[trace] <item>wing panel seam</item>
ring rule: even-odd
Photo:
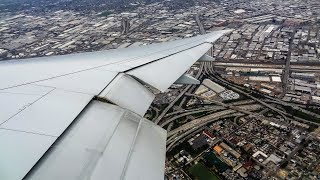
[[[2,125],[17,115],[22,112],[27,108],[31,106],[35,103],[41,99],[55,90],[57,88],[54,88],[48,92],[37,99],[31,103],[30,103],[22,108],[23,109],[19,109],[19,111],[11,116],[6,120],[1,123],[0,124],[0,128],[1,126]]]
[[[55,136],[47,134],[42,133],[38,133],[27,131],[13,129],[7,128],[0,128],[1,129],[7,130],[11,131],[20,132],[31,134],[44,136],[56,138],[59,136]]]
[[[161,60],[169,57],[180,53],[191,49],[202,45],[205,44],[209,43],[207,42],[203,42],[203,43],[196,45],[180,51],[176,52],[166,56],[162,57],[146,63],[132,68],[125,71],[123,72],[126,73],[132,70],[136,69],[145,65],[147,65]]]

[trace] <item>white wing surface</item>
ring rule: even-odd
[[[161,91],[165,91],[201,57],[211,48],[213,42],[228,31],[217,31],[212,33],[187,39],[139,47],[77,54],[0,62],[0,179],[10,180],[31,179],[66,179],[70,180],[87,179],[163,179],[164,170],[166,131],[143,117],[155,97],[144,85],[149,85]]]

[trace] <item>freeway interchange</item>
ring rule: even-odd
[[[199,70],[195,77],[201,80],[207,78],[241,95],[246,99],[230,103],[226,103],[214,100],[208,100],[210,104],[201,104],[203,97],[195,95],[193,93],[198,85],[186,85],[176,97],[162,110],[157,109],[156,114],[154,118],[154,122],[164,128],[168,130],[167,151],[169,151],[176,146],[184,141],[188,137],[196,132],[203,129],[206,125],[223,119],[235,117],[240,117],[244,115],[257,118],[259,117],[263,117],[263,113],[271,111],[279,115],[287,122],[296,121],[316,125],[320,125],[316,122],[314,122],[307,119],[290,114],[280,107],[290,106],[294,108],[295,110],[300,111],[315,118],[320,118],[320,115],[304,109],[304,105],[282,101],[282,100],[262,94],[260,94],[263,98],[255,97],[253,90],[249,90],[244,87],[234,84],[220,77],[215,71],[211,62],[202,62],[199,66]],[[190,99],[198,99],[200,103],[197,107],[190,108],[185,106]],[[187,120],[185,123],[181,123],[179,120],[188,118],[192,116],[191,120]],[[193,117],[198,114],[204,114],[200,117]],[[172,108],[176,106],[179,108]]]

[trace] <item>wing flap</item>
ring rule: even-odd
[[[166,143],[167,132],[163,129],[157,126],[153,123],[149,121],[143,121],[136,139],[135,145],[132,151],[132,153],[124,178],[129,180],[134,179],[163,179],[165,165]]]
[[[113,105],[96,101],[92,101],[82,113],[78,117],[71,126],[60,138],[60,139],[51,150],[37,165],[25,179],[48,179],[46,180],[66,179],[70,180],[77,179],[89,179],[99,160],[103,154],[109,142],[112,138],[125,112],[125,110]],[[64,165],[60,166],[62,162]]]
[[[121,73],[113,80],[111,84],[107,86],[107,88],[98,96],[105,98],[110,101],[126,109],[128,109],[142,116],[143,116],[148,109],[153,100],[155,96],[153,93],[152,93],[145,87],[133,78],[128,75]]]
[[[37,165],[28,175],[25,179],[45,179],[49,180],[62,179],[74,180],[81,179],[89,179],[93,180],[108,179],[131,179],[132,170],[137,170],[137,173],[146,174],[142,177],[156,177],[156,179],[163,179],[166,132],[152,123],[145,121],[142,117],[120,107],[106,103],[96,101],[92,101],[80,115],[66,132],[61,136],[59,140],[52,149]],[[144,156],[144,162],[136,161]],[[135,161],[140,162],[142,166],[135,164]],[[147,173],[144,168],[149,168]],[[60,166],[62,162],[65,166]]]

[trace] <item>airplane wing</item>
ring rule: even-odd
[[[29,179],[66,179],[70,180],[75,179],[163,179],[164,170],[166,131],[143,117],[153,100],[155,96],[146,86],[150,86],[164,92],[198,60],[207,58],[204,54],[212,47],[212,43],[228,31],[224,30],[187,39],[139,47],[58,56],[6,61],[0,62],[0,179],[10,180]]]

